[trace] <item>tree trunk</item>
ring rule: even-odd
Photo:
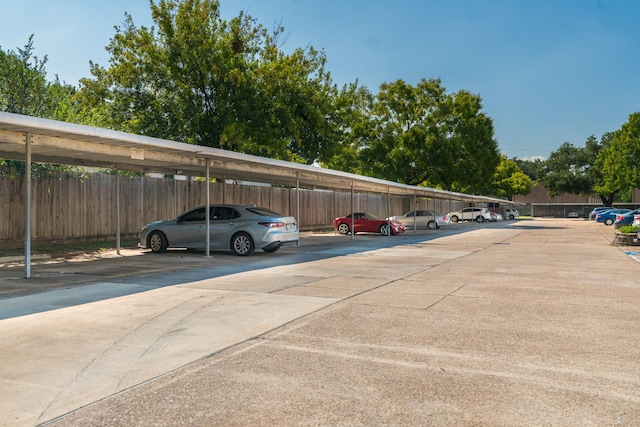
[[[601,200],[603,204],[603,206],[613,206],[613,204],[615,193],[611,193],[613,194],[605,195],[600,195]]]

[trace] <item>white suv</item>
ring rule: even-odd
[[[478,222],[492,221],[491,214],[487,208],[475,207],[469,207],[455,212],[451,212],[448,214],[452,222],[456,223],[455,222],[467,220],[471,221],[474,220]]]
[[[511,219],[511,220],[519,217],[519,213],[517,209],[512,209],[509,208],[505,209],[505,218],[507,219]]]

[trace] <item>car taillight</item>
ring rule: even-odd
[[[280,228],[285,226],[285,223],[283,222],[260,222],[257,224],[264,226],[268,228]]]

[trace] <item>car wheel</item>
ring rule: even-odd
[[[604,223],[605,223],[605,225],[609,226],[613,224],[614,220],[612,219],[606,219]]]
[[[244,232],[239,232],[232,236],[230,244],[231,250],[235,255],[243,256],[247,256],[254,252],[254,243],[250,235]]]
[[[261,249],[265,252],[269,253],[273,253],[279,250],[280,248],[279,244],[278,246],[277,246],[266,248]]]
[[[459,218],[457,216],[453,215],[452,214],[451,218],[450,218],[453,223],[457,223],[459,220]]]
[[[345,223],[340,223],[337,228],[339,233],[342,234],[349,234],[350,230],[350,227]]]
[[[379,229],[380,234],[385,236],[389,234],[390,229],[388,224],[382,224]]]
[[[515,216],[514,215],[510,215],[509,218],[510,220],[514,220],[515,218]]]
[[[147,246],[155,253],[160,253],[165,252],[168,246],[168,242],[166,237],[163,233],[156,231],[157,232],[152,232],[148,238],[148,242]]]
[[[484,217],[480,215],[480,217],[479,215],[476,219],[476,221],[479,223],[483,223],[485,219]]]
[[[428,229],[437,229],[438,227],[436,221],[429,221],[427,225]]]

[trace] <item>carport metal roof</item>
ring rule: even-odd
[[[47,163],[65,164],[189,176],[205,176],[206,165],[209,160],[210,177],[293,186],[382,193],[486,203],[511,203],[506,200],[408,185],[307,165],[244,154],[208,147],[200,146],[99,128],[8,113],[0,111],[0,158],[25,161],[27,133],[31,137],[31,161]]]
[[[312,166],[260,157],[218,149],[98,128],[9,113],[0,112],[0,158],[25,161],[29,166],[31,161],[46,163],[65,164],[189,176],[200,176],[283,185],[289,186],[379,193],[478,202],[511,203],[505,200],[408,185]],[[25,200],[25,278],[30,278],[30,201],[31,181],[28,173]],[[119,249],[120,236],[119,221],[120,209],[117,201],[117,244]],[[209,235],[207,231],[207,253],[208,257]],[[209,204],[209,191],[207,190],[207,204]]]

